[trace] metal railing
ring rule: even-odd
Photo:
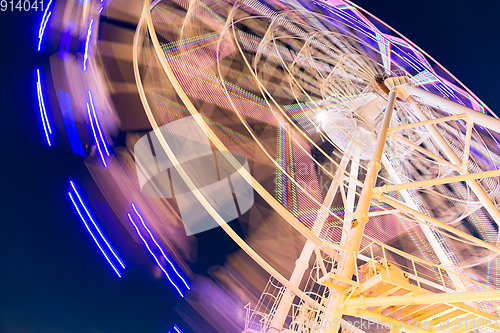
[[[459,274],[451,269],[432,263],[365,236],[369,240],[368,244],[359,250],[358,255],[358,260],[369,262],[373,265],[377,262],[382,263],[386,271],[389,278],[391,273],[388,263],[398,268],[403,272],[407,274],[409,282],[417,286],[420,290],[424,289],[436,293],[464,292],[482,290],[497,290],[491,286],[473,279],[467,276]],[[482,309],[486,308],[495,309],[495,313],[499,315],[500,302],[496,301],[488,301],[486,302],[471,302],[470,305],[477,309]],[[460,281],[461,283],[453,283],[453,281]]]

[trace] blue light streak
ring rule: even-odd
[[[52,12],[50,11],[49,13],[48,11],[52,2],[52,0],[50,0],[48,4],[42,17],[42,20],[40,24],[38,35],[39,43],[38,41],[38,46],[37,50],[40,51],[41,47],[41,44],[46,26],[47,23],[50,17]]]
[[[47,142],[50,147],[51,145],[50,139],[49,137],[49,133],[51,134],[52,132],[48,119],[45,107],[41,85],[41,81],[40,76],[39,69],[37,69],[37,93],[38,101],[40,112],[41,117]]]
[[[121,274],[112,262],[101,246],[92,232],[84,218],[79,209],[71,193],[69,191],[68,194],[81,219],[84,223],[88,231],[106,259],[117,275],[117,276],[121,278]]]
[[[37,75],[39,87],[39,91],[41,102],[43,109],[43,113],[45,120],[47,124],[47,127],[50,133],[52,134],[52,132],[49,121],[48,120],[47,114],[44,103],[42,91],[41,86],[41,82],[39,69],[37,69]]]
[[[394,54],[398,56],[405,61],[417,71],[422,71],[422,67],[421,69],[420,66],[413,61],[407,57],[405,56],[406,55],[410,55],[407,53],[403,53],[406,54],[404,55],[402,55],[400,54],[395,51],[392,51]]]
[[[179,329],[177,325],[174,325],[174,329],[179,333],[183,333],[183,332],[180,328]]]
[[[37,51],[40,51],[41,47],[41,43],[43,38],[43,36],[46,26],[47,23],[49,18],[50,18],[52,12],[48,12],[50,13],[48,14],[46,20],[43,24],[43,27],[41,24],[41,34],[39,36],[39,41]]]
[[[99,141],[97,137],[93,122],[92,117],[88,103],[86,103],[87,108],[88,112],[89,119],[91,124],[91,127],[95,141],[102,161],[105,168],[107,168],[107,165],[103,154],[101,150]]]
[[[80,202],[92,223],[105,243],[116,259],[120,264],[123,269],[125,269],[125,265],[119,257],[115,252],[103,234],[98,226],[95,222],[84,203],[79,194],[72,180],[70,183],[72,187]]]
[[[163,256],[170,265],[179,278],[180,278],[188,290],[190,290],[190,286],[189,285],[184,278],[178,271],[175,266],[170,259],[165,253],[162,248],[156,240],[152,233],[145,223],[145,222],[140,214],[137,209],[134,203],[132,203],[132,205],[133,209],[139,218],[141,220],[142,224],[150,236],[151,238],[162,254]]]
[[[76,22],[72,22],[70,28],[69,26],[69,31],[67,35],[67,37],[65,43],[64,56],[64,60],[66,61],[68,60],[68,56],[71,44],[72,37],[75,29],[75,26]]]
[[[102,6],[99,10],[98,12],[101,13],[103,10],[104,6]],[[102,1],[101,0],[101,2],[102,2]]]
[[[149,252],[153,257],[157,264],[164,273],[170,282],[174,287],[177,291],[181,297],[185,297],[181,291],[178,287],[170,277],[166,270],[163,267],[156,256],[155,255],[142,235],[139,229],[132,218],[131,213],[127,213],[128,217],[131,222],[136,230],[137,233],[142,240]]]
[[[100,137],[107,155],[108,156],[110,156],[110,153],[107,147],[107,144],[102,133],[101,129],[96,113],[94,106],[93,99],[90,89],[88,92],[90,102],[92,109],[93,114]]]
[[[408,58],[404,56],[402,58],[408,62],[412,67],[418,71],[422,71],[422,70],[418,65]]]
[[[90,21],[88,30],[87,35],[85,47],[83,65],[83,70],[85,71],[87,70],[87,66],[86,65],[88,57],[88,53],[90,38],[92,30],[93,18]]]

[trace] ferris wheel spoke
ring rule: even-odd
[[[388,135],[396,140],[417,151],[433,159],[437,162],[447,166],[451,168],[453,170],[459,170],[457,169],[461,166],[458,166],[438,156],[424,148],[419,145],[416,144],[403,137],[397,135],[393,133],[389,133]]]
[[[385,185],[381,187],[377,187],[373,188],[373,193],[383,193],[405,189],[413,189],[430,186],[442,184],[447,184],[469,180],[473,180],[487,178],[496,177],[500,176],[500,170],[494,170],[485,172],[477,173],[469,173],[458,176],[449,177],[433,179],[428,180],[411,182],[411,183],[392,185]]]
[[[415,221],[420,224],[425,226],[427,222],[430,223],[436,227],[447,231],[472,242],[478,246],[486,248],[496,253],[500,253],[500,248],[473,236],[449,225],[427,215],[422,213],[415,209],[410,207],[406,204],[400,202],[384,194],[378,194],[373,197],[378,200],[384,202],[388,204],[394,208],[402,212],[407,213],[415,217]]]
[[[474,179],[466,180],[468,185],[484,206],[487,211],[491,216],[498,226],[500,224],[500,212],[496,206],[489,197],[485,191]],[[448,159],[457,166],[462,165],[462,161],[453,150],[436,128],[432,125],[425,125],[432,137]],[[494,118],[481,114],[477,115],[477,111],[469,109],[452,102],[454,107],[458,105],[458,109],[467,112],[462,112],[468,115],[468,120],[472,120],[478,118],[482,122],[488,120],[492,123],[495,121],[500,123],[500,121]],[[425,114],[414,100],[410,96],[406,99],[409,101],[410,105],[420,121],[425,121],[429,120]],[[466,169],[458,171],[466,172]],[[412,91],[418,88],[413,88]]]
[[[443,245],[447,243],[446,239],[444,239],[442,235],[438,234],[432,229],[424,223],[429,222],[424,217],[429,216],[420,211],[426,212],[427,208],[420,204],[420,200],[411,189],[402,189],[399,193],[401,194],[405,202],[405,204],[398,205],[398,202],[392,202],[396,200],[388,202],[389,198],[385,195],[374,194],[374,199],[387,203],[394,208],[406,213],[412,212],[414,217],[416,218],[416,222],[420,224],[422,232],[430,247],[429,249],[425,249],[425,247],[421,247],[421,244],[417,244],[422,252],[432,251],[442,265],[449,267],[454,267],[453,263],[456,259],[454,253],[448,253]],[[401,184],[402,182],[394,167],[386,156],[383,156],[382,162],[386,169],[397,184]],[[457,279],[454,274],[452,284],[458,287],[464,288],[464,283],[461,279]]]
[[[465,144],[463,152],[462,163],[462,167],[463,165],[466,169],[469,163],[469,159],[471,143],[473,127],[473,123],[470,121],[466,121],[466,127]]]
[[[325,119],[327,117],[339,117],[344,114],[348,113],[352,110],[356,110],[369,103],[376,98],[376,95],[369,93],[352,96],[352,98],[338,99],[340,98],[332,98],[320,100],[314,100],[304,103],[300,103],[283,106],[299,124],[310,134],[315,132],[321,130],[321,124]]]
[[[452,116],[436,118],[434,119],[430,119],[426,121],[411,123],[403,125],[399,125],[394,127],[390,127],[388,130],[389,132],[396,131],[400,131],[406,129],[433,124],[455,120],[464,119],[462,118],[467,118],[467,114],[463,113],[464,114],[457,114]]]
[[[402,97],[406,99],[411,95],[420,98],[430,105],[452,114],[467,114],[467,119],[479,125],[487,128],[495,132],[500,133],[500,120],[482,113],[450,100],[439,96],[422,89],[405,84],[407,85],[401,85],[397,88]]]

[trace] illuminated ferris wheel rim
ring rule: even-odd
[[[319,246],[325,241],[323,240],[306,228],[299,222],[265,189],[249,174],[239,164],[230,154],[224,145],[213,133],[206,123],[200,117],[196,117],[199,126],[206,129],[209,134],[211,140],[214,140],[216,147],[224,153],[233,166],[254,188],[274,209],[276,209],[285,220],[302,234]],[[142,20],[146,20],[153,43],[156,52],[163,69],[171,81],[179,95],[192,115],[198,115],[199,111],[192,104],[189,98],[183,90],[167,62],[162,55],[161,47],[156,36],[154,25],[151,19],[151,13],[147,3],[145,3],[144,12],[139,25],[140,28]],[[139,29],[137,29],[134,45],[134,68],[137,80],[142,101],[149,119],[153,128],[159,128],[152,113],[140,82],[139,70],[137,66],[138,62],[138,33]],[[158,1],[151,4],[152,8],[162,1]],[[166,142],[161,142],[162,145],[167,151]],[[191,189],[195,191],[195,187],[191,181]],[[186,183],[190,183],[189,179],[183,177]],[[198,197],[201,201],[205,201],[204,198]],[[324,207],[321,202],[317,202],[320,206]],[[339,165],[333,159],[332,163]],[[204,205],[206,209],[210,211],[210,208]],[[181,175],[183,174],[182,170],[178,170]],[[342,171],[349,174],[346,169]],[[273,159],[269,159],[275,164]],[[299,133],[304,134],[301,130]],[[322,214],[329,214],[325,212]],[[213,217],[217,220],[216,216]]]
[[[229,227],[201,193],[197,191],[196,187],[189,177],[181,167],[172,151],[165,140],[159,136],[160,143],[163,148],[186,184],[195,195],[196,197],[214,219],[235,242],[253,259],[265,270],[298,295],[303,295],[305,301],[312,306],[317,307],[316,302],[303,293],[260,256],[238,235]],[[319,247],[323,242],[321,239],[300,223],[273,198],[257,181],[253,180],[253,178],[239,163],[217,138],[201,117],[193,117],[201,128],[205,128],[209,137],[219,150],[224,153],[227,159],[250,184],[265,198],[271,202],[271,206],[283,215],[293,227],[310,239]],[[153,129],[157,129],[159,127],[150,107],[142,84],[142,80],[139,71],[139,44],[141,40],[139,30],[146,22],[147,28],[151,34],[155,51],[161,54],[161,50],[151,19],[150,6],[146,0],[143,9],[143,13],[139,22],[134,39],[133,50],[134,70],[138,91],[146,113]],[[190,103],[189,99],[183,92],[177,81],[176,89],[191,113],[195,115],[199,114],[195,107]],[[175,80],[173,73],[165,59],[166,58],[160,57],[160,62],[167,75],[171,80]],[[162,0],[151,3],[151,7],[157,4]]]
[[[187,174],[181,168],[177,170],[185,182],[209,213],[238,245],[264,269],[295,295],[299,296],[303,301],[313,308],[323,308],[323,311],[332,311],[332,309],[324,308],[304,293],[293,283],[282,275],[260,256],[228,226],[224,222],[203,195],[199,193]],[[242,170],[229,152],[226,158],[268,203],[290,224],[302,234],[318,249],[325,245],[316,235],[295,220],[249,173]],[[145,4],[138,30],[142,28],[145,20],[157,55],[157,56],[164,71],[189,111],[194,115],[200,114],[181,87],[167,61],[164,57],[155,32],[148,3]],[[500,249],[463,232],[459,232],[438,221],[414,210],[409,213],[433,224],[435,228],[442,228],[478,246],[487,248],[496,253],[500,253]],[[150,108],[142,85],[138,65],[138,48],[140,37],[137,31],[134,42],[134,70],[141,99],[153,129],[159,127]],[[409,96],[410,92],[420,91],[412,88],[407,83],[395,82],[390,82],[401,78],[390,79],[385,82],[390,91],[388,104],[396,102],[396,96],[405,99]],[[210,129],[200,116],[195,118],[199,126],[207,130],[209,138],[219,150],[223,152],[228,151],[224,145]],[[494,121],[490,124],[485,123],[486,117],[476,115],[470,108],[465,114],[477,122],[496,130],[498,124]],[[497,176],[498,171],[493,171],[486,174],[457,176],[456,181],[470,181],[474,182],[477,178],[493,176]],[[488,297],[481,296],[469,293],[467,297],[462,295],[456,295],[459,301],[472,300],[480,300],[490,299],[499,292],[491,291]],[[159,138],[160,142],[171,160],[177,165],[175,156],[165,141]],[[380,199],[381,193],[386,192],[388,188],[370,188],[376,192],[375,198]],[[376,164],[368,168],[368,172],[376,178],[378,172]],[[420,125],[427,126],[437,122],[431,119],[421,121]],[[336,245],[336,250],[343,248],[342,253],[350,253],[351,249],[345,248],[340,245]],[[385,131],[387,131],[390,118],[384,117]],[[462,113],[457,112],[456,120],[465,117]],[[397,206],[397,202],[386,197],[393,206]],[[427,182],[426,184],[439,184],[440,180]],[[343,255],[341,262],[348,259]],[[427,98],[426,92],[419,92]],[[387,107],[387,110],[392,109],[393,105]],[[404,188],[409,185],[400,185]],[[482,189],[478,184],[476,188]],[[404,210],[403,206],[397,208]],[[412,106],[418,106],[415,102]],[[412,256],[413,260],[419,260]],[[439,267],[439,271],[445,268]],[[448,271],[448,275],[454,273]],[[353,228],[357,227],[353,223]],[[377,151],[381,152],[379,147]]]

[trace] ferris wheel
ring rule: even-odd
[[[91,155],[100,157],[105,167],[116,165],[104,172],[88,166],[100,189],[110,185],[109,174],[115,172],[113,188],[147,204],[162,206],[155,215],[167,214],[167,222],[156,222],[156,232],[169,234],[171,220],[183,223],[189,235],[220,226],[254,262],[245,268],[265,272],[268,281],[259,297],[245,307],[246,314],[240,323],[225,322],[227,331],[262,332],[311,332],[364,331],[355,324],[362,318],[392,332],[496,331],[500,308],[499,209],[500,120],[480,100],[444,68],[407,39],[354,4],[347,1],[165,0],[143,3],[131,49],[114,43],[115,56],[132,59],[134,80],[119,87],[140,97],[141,109],[132,111],[115,99],[113,108],[121,122],[108,117],[103,130],[108,136],[135,113],[141,113],[143,129],[153,129],[147,136],[138,130],[127,135],[126,148],[109,157],[102,153],[96,136],[96,148]],[[90,79],[95,87],[102,86],[104,45],[89,61]],[[250,227],[244,238],[227,223],[236,217]],[[222,317],[207,319],[215,328]],[[123,176],[135,179],[120,186]],[[105,93],[100,97],[102,108],[107,104]],[[172,247],[187,247],[180,239]],[[124,57],[119,46],[132,52]],[[207,176],[212,167],[217,176]]]
[[[136,76],[144,105],[153,129],[164,125],[173,108],[160,100],[175,93],[170,101],[182,107],[186,115],[200,115],[196,123],[207,132],[212,144],[233,164],[230,151],[245,153],[257,172],[240,172],[255,190],[255,205],[269,207],[276,212],[265,223],[288,223],[305,238],[306,242],[289,278],[280,274],[270,263],[269,253],[252,248],[226,225],[209,198],[198,195],[197,199],[239,245],[272,276],[256,308],[248,307],[246,332],[289,331],[336,331],[338,327],[326,327],[345,314],[386,321],[396,319],[404,331],[413,331],[415,321],[432,321],[434,331],[447,330],[437,324],[444,320],[460,318],[472,323],[474,314],[484,319],[497,311],[495,284],[489,279],[490,296],[476,297],[484,284],[468,275],[477,268],[496,265],[499,214],[497,161],[499,120],[487,114],[485,106],[449,74],[411,43],[350,3],[340,1],[307,3],[271,1],[264,3],[249,0],[236,2],[164,1],[145,5],[135,42]],[[149,79],[144,89],[140,71],[147,73],[149,64],[139,66],[138,61],[147,52],[155,53],[158,61],[152,67],[164,72],[164,77]],[[231,142],[222,134],[212,130],[212,122],[223,124],[242,140]],[[478,238],[471,235],[466,223],[490,229]],[[306,269],[314,253],[313,269]],[[162,148],[173,155],[165,140]],[[302,290],[306,271],[310,276]],[[450,305],[452,298],[464,303]],[[144,92],[155,90],[151,97]],[[434,296],[418,296],[434,292]],[[474,311],[466,311],[474,303]],[[325,325],[308,326],[312,322]],[[479,250],[483,256],[472,255]]]

